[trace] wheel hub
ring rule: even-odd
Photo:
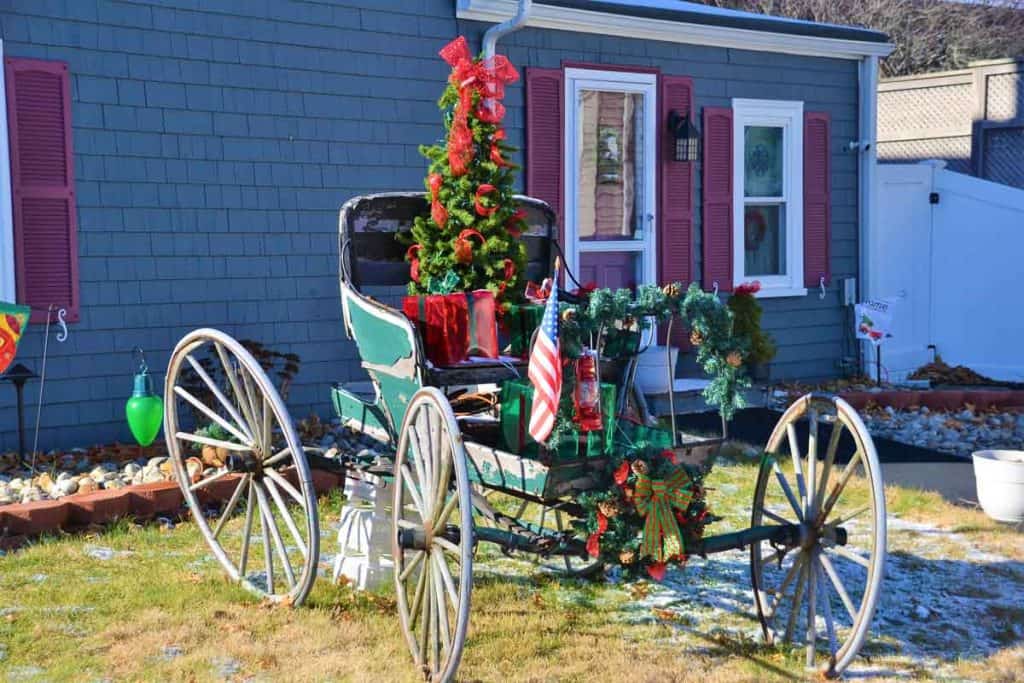
[[[252,474],[256,480],[261,480],[264,476],[262,460],[253,453],[243,453],[237,454],[233,453],[228,456],[226,463],[228,470],[232,472],[247,473]]]

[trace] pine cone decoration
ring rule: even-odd
[[[703,343],[704,339],[703,335],[699,331],[693,330],[690,335],[690,342],[692,346],[699,346]]]
[[[631,463],[631,468],[635,474],[640,475],[646,475],[649,471],[648,465],[645,461],[641,460],[636,460]]]
[[[607,500],[599,503],[598,506],[598,510],[606,517],[610,519],[618,515],[620,511],[620,507],[616,500]]]
[[[739,368],[742,364],[742,355],[738,351],[734,351],[729,353],[726,359],[727,363],[734,368]]]
[[[619,560],[623,565],[627,565],[631,564],[635,561],[636,557],[634,552],[630,550],[625,550],[619,553]]]
[[[677,299],[681,296],[682,292],[681,287],[679,283],[671,283],[665,285],[662,289],[664,294],[671,299]]]

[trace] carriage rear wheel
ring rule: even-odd
[[[198,329],[183,337],[172,353],[165,381],[165,437],[173,467],[192,516],[218,561],[232,579],[270,601],[299,605],[305,599],[315,579],[319,552],[317,501],[308,462],[282,399],[257,361],[240,343],[225,333],[212,329]],[[226,498],[226,502],[208,519],[207,514]]]
[[[772,546],[768,540],[751,546],[751,574],[757,612],[767,641],[803,645],[806,667],[820,669],[827,677],[836,677],[848,667],[866,639],[879,597],[886,551],[886,514],[883,482],[874,444],[858,413],[840,398],[808,394],[797,400],[783,415],[770,437],[757,479],[751,524],[793,524],[799,528],[799,544],[793,547]],[[805,423],[807,431],[806,451],[801,451],[798,425],[802,433]],[[824,449],[820,449],[819,430],[828,433]]]
[[[437,388],[429,387],[417,392],[411,400],[401,429],[395,457],[393,481],[393,551],[397,600],[400,623],[415,663],[429,681],[448,681],[453,678],[460,662],[468,627],[472,581],[472,560],[474,541],[471,493],[462,438],[449,402]]]

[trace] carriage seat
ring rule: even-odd
[[[344,297],[346,288],[359,297],[369,298],[392,309],[400,309],[402,296],[406,294],[409,281],[409,264],[404,260],[408,241],[401,241],[398,235],[410,233],[416,217],[429,215],[429,205],[422,191],[385,193],[355,197],[344,204],[339,217],[339,273]],[[527,229],[522,236],[527,249],[526,278],[539,282],[551,272],[554,255],[555,214],[544,201],[516,194],[515,201],[526,214]],[[417,360],[425,385],[443,387],[496,383],[525,374],[525,362],[475,361],[445,368],[433,367],[419,351]],[[418,350],[422,348],[422,341],[415,327],[410,323]]]

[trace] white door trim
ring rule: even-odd
[[[5,69],[0,74],[0,301],[16,302],[15,259],[15,250],[13,230],[12,195],[10,166]],[[0,39],[0,64],[2,64],[4,55],[3,42]]]
[[[656,202],[657,162],[657,74],[651,73],[574,68],[565,68],[564,109],[565,113],[563,149],[565,181],[565,254],[567,267],[575,274],[579,274],[579,257],[580,245],[576,223],[577,171],[576,166],[578,134],[577,117],[579,90],[584,89],[639,93],[644,95],[644,159],[650,161],[644,165],[643,213],[647,216],[642,240],[621,240],[588,243],[586,251],[635,251],[643,254],[643,281],[655,283],[657,275],[657,206]]]

